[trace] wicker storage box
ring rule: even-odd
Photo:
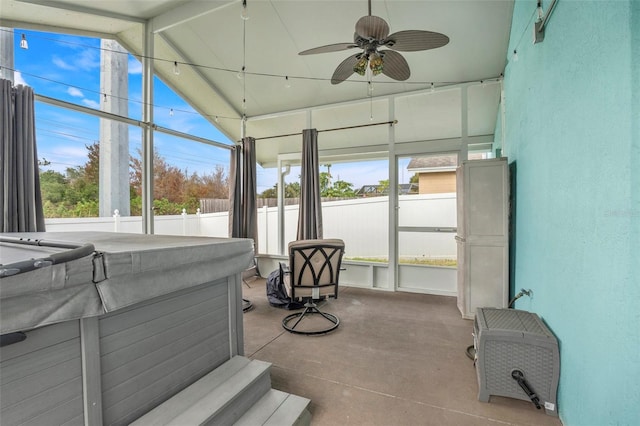
[[[528,400],[533,400],[512,375],[521,372],[527,386],[539,400],[539,405],[544,408],[548,415],[558,416],[556,397],[559,375],[559,354],[557,340],[548,328],[536,314],[520,310],[491,308],[478,308],[474,325],[474,344],[476,351],[476,370],[479,388],[478,399],[486,403],[492,395]]]

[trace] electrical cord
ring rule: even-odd
[[[532,291],[530,290],[521,289],[519,293],[512,299],[511,300],[508,305],[508,308],[511,308],[515,301],[525,295],[529,296],[530,298],[532,295]],[[474,365],[475,367],[476,355],[476,351],[474,345],[471,345],[466,348],[465,354],[466,352],[467,357],[474,361]]]
[[[530,290],[521,289],[519,293],[509,302],[508,308],[511,308],[513,304],[518,299],[525,295],[531,297],[532,295],[532,291]]]
[[[466,355],[472,360],[474,360],[474,364],[475,364],[475,360],[476,352],[474,345],[471,345],[466,348]]]

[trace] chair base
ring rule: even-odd
[[[253,305],[251,301],[247,299],[243,298],[242,300],[242,304],[243,312],[246,312],[252,309],[253,307]]]
[[[339,318],[336,316],[319,310],[314,302],[307,302],[304,311],[288,315],[283,319],[282,324],[283,328],[291,333],[309,335],[325,334],[334,330],[339,326],[340,322]],[[329,327],[318,330],[300,330],[296,328],[305,315],[320,315],[331,324]],[[297,318],[293,325],[289,323]]]

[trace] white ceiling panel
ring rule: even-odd
[[[374,103],[369,102],[367,78],[355,74],[341,84],[333,85],[329,81],[337,65],[360,49],[305,56],[297,55],[300,51],[328,44],[352,41],[356,21],[367,14],[367,2],[363,0],[247,0],[250,19],[244,22],[240,17],[242,1],[233,0],[0,0],[0,25],[94,34],[116,38],[135,54],[142,55],[144,22],[156,31],[154,56],[157,74],[233,141],[241,138],[240,123],[244,113],[248,118],[248,133],[256,138],[300,131],[307,125],[307,114],[312,111],[312,125],[318,129],[370,123],[371,105],[375,121],[388,119],[388,101],[395,104],[394,119],[399,120],[395,132],[397,143],[460,137],[460,86],[469,82],[469,136],[493,133],[499,101],[499,84],[494,83],[504,71],[514,0],[372,0],[372,13],[389,22],[391,33],[410,29],[436,31],[449,36],[450,42],[442,48],[415,52],[402,52],[412,72],[407,82],[397,82],[383,75],[374,77]],[[362,150],[362,145],[370,144],[375,152],[388,141],[388,130],[376,127],[321,134],[327,149]],[[273,164],[278,154],[300,150],[298,141],[282,138],[258,144],[258,160],[264,164]],[[181,75],[173,75],[173,61],[180,61]],[[244,63],[247,69],[243,80],[236,76]],[[438,89],[434,94],[427,91],[433,81]],[[381,99],[393,95],[392,102]],[[441,90],[450,84],[453,90]],[[480,86],[481,80],[490,82]]]

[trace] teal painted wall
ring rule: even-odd
[[[640,0],[596,1],[559,0],[547,26],[544,43],[532,44],[532,29],[536,6],[536,0],[516,0],[508,55],[509,61],[504,73],[505,117],[496,121],[496,146],[517,165],[515,267],[512,291],[531,289],[534,296],[519,299],[515,307],[538,313],[560,339],[561,371],[558,402],[560,417],[565,425],[640,425],[640,6]],[[518,61],[511,58],[514,50],[518,51]]]

